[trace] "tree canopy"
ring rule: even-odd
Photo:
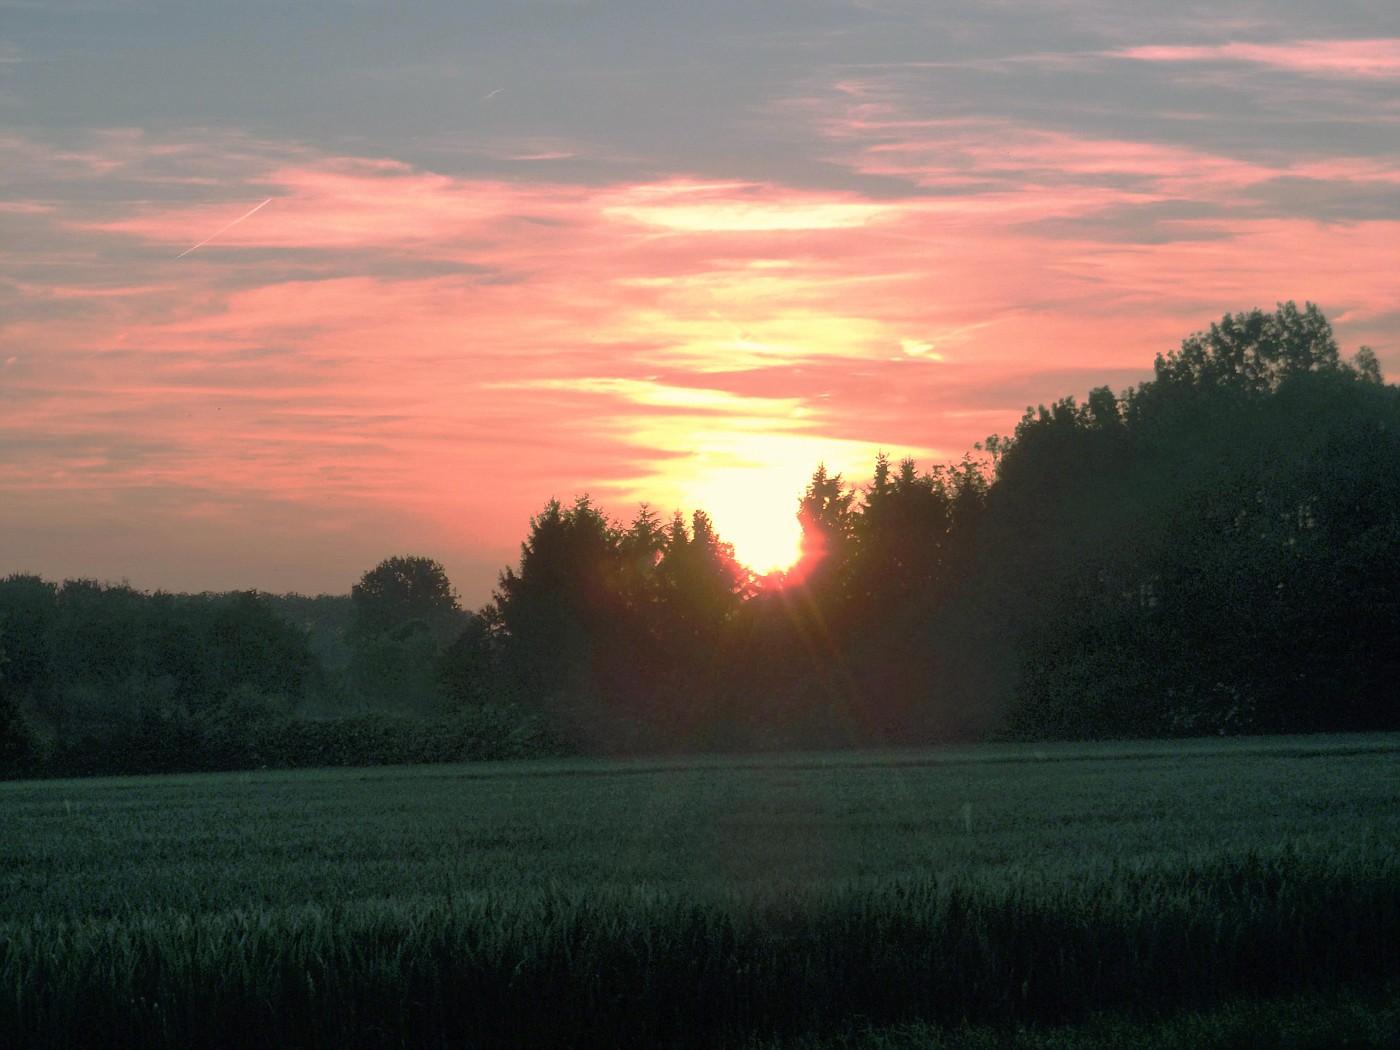
[[[350,631],[363,640],[388,635],[403,635],[421,630],[437,635],[449,633],[458,625],[459,603],[441,563],[423,556],[395,556],[386,559],[365,574],[350,590],[355,612]]]

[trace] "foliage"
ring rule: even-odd
[[[1327,322],[1311,304],[1301,312],[1290,302],[1275,312],[1229,316],[1156,363],[1156,379],[1119,397],[1096,390],[1084,406],[1069,398],[1027,414],[1001,458],[989,500],[988,573],[1021,670],[1007,730],[1021,736],[1100,736],[1400,726],[1390,685],[1400,667],[1382,639],[1399,629],[1400,512],[1394,499],[1400,462],[1400,391],[1380,384],[1373,354],[1342,362]]]
[[[502,571],[492,616],[498,617],[502,662],[510,690],[542,707],[566,735],[584,747],[602,750],[632,750],[694,745],[713,686],[709,674],[748,583],[748,576],[703,510],[694,512],[689,529],[678,512],[665,530],[645,504],[625,531],[582,495],[567,509],[554,499],[531,522],[531,534],[522,545],[519,567]]]
[[[326,673],[343,671],[349,660],[348,642],[354,615],[354,602],[348,594],[307,596],[293,593],[289,594],[259,594],[263,602],[283,619],[305,632],[319,669]]]
[[[6,656],[2,685],[12,746],[0,754],[0,776],[232,768],[259,763],[256,739],[267,721],[254,716],[265,706],[285,718],[305,699],[319,675],[303,632],[280,617],[255,592],[197,595],[142,594],[126,586],[79,580],[56,585],[26,575],[0,580],[0,608]]]
[[[9,694],[38,706],[47,702],[52,693],[57,669],[52,649],[57,587],[36,576],[13,574],[0,582],[0,622],[3,626],[5,658],[3,673]]]
[[[401,639],[425,631],[438,641],[446,641],[460,628],[460,611],[456,595],[441,564],[424,556],[395,556],[386,559],[363,575],[350,591],[354,612],[349,631],[352,637],[364,641],[387,637]]]
[[[510,668],[526,693],[540,698],[576,694],[587,700],[596,677],[595,656],[607,626],[617,622],[622,610],[615,584],[622,571],[618,530],[584,495],[566,510],[554,499],[530,522],[531,534],[522,545],[518,572],[508,567],[501,574],[495,600],[509,645]]]
[[[1155,361],[1156,384],[1170,388],[1192,388],[1212,394],[1223,392],[1259,395],[1274,392],[1289,379],[1308,372],[1337,372],[1343,368],[1329,322],[1313,303],[1301,311],[1291,301],[1269,315],[1259,309],[1236,315],[1227,315],[1217,324],[1184,340],[1180,349],[1165,356],[1159,355]]]
[[[438,666],[443,651],[461,633],[465,621],[454,591],[440,562],[421,556],[393,556],[366,572],[351,590],[353,613],[346,635],[349,648],[347,675],[352,688],[368,706],[433,711],[441,706]]]
[[[819,464],[799,502],[798,521],[802,531],[799,577],[819,576],[834,580],[842,572],[849,557],[855,526],[855,513],[852,508],[856,491],[846,487],[840,474],[829,476],[824,464]]]
[[[0,619],[0,777],[31,775],[42,767],[38,743],[25,715],[18,689],[10,677],[7,667],[9,660],[5,651],[5,622]]]
[[[498,610],[494,604],[488,604],[478,611],[468,615],[462,632],[439,656],[437,667],[438,686],[450,711],[472,710],[514,700],[514,692],[505,670],[502,640],[503,628]]]

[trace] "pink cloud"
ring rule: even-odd
[[[671,182],[627,187],[604,204],[604,215],[680,233],[770,233],[800,231],[820,231],[856,228],[893,217],[899,210],[898,205],[863,199],[854,194],[784,191],[769,185],[736,182],[704,183],[679,180]]]
[[[40,149],[29,154],[34,169],[135,172],[134,202],[89,205],[15,200],[34,229],[28,246],[0,248],[0,265],[13,273],[9,319],[0,325],[0,435],[14,452],[0,459],[0,502],[25,509],[27,534],[87,519],[178,541],[183,526],[193,551],[260,521],[278,541],[362,552],[337,529],[370,526],[388,550],[431,538],[464,565],[487,549],[512,557],[529,518],[547,498],[590,490],[621,518],[636,500],[713,509],[722,532],[741,533],[743,506],[786,515],[817,459],[857,477],[878,450],[955,459],[990,432],[1009,432],[1026,403],[1148,374],[1153,356],[1222,313],[1291,298],[1316,300],[1364,334],[1400,309],[1391,269],[1396,222],[1333,223],[1242,215],[1173,219],[1173,239],[1110,240],[1092,225],[1114,210],[1184,196],[1235,203],[1284,170],[1318,179],[1389,181],[1395,172],[1381,163],[1304,157],[1285,170],[1190,150],[989,125],[926,123],[912,142],[854,123],[832,138],[853,168],[906,180],[905,196],[684,178],[594,186],[451,176],[390,161],[242,149],[237,186],[220,188],[221,203],[188,204],[208,165],[197,143],[167,145],[187,181],[162,183],[126,136],[84,147],[82,164]],[[274,202],[182,260],[173,257],[271,195]],[[1037,224],[1069,217],[1091,223],[1049,236]]]
[[[455,180],[445,176],[415,171],[397,162],[336,159],[316,166],[279,168],[260,175],[257,186],[273,197],[269,208],[217,237],[220,246],[302,249],[372,249],[376,251],[410,250],[424,244],[469,246],[478,238],[527,233],[529,224],[552,221],[571,212],[581,192],[566,186],[527,186],[482,180]],[[200,205],[177,208],[148,205],[141,213],[120,219],[81,224],[87,230],[128,234],[174,247],[193,244],[235,218],[256,200],[232,204]]]
[[[1172,63],[1230,61],[1257,64],[1313,76],[1367,79],[1388,79],[1400,77],[1400,37],[1347,40],[1305,40],[1282,44],[1255,44],[1239,42],[1205,46],[1140,46],[1109,52],[1114,56],[1143,61]]]
[[[949,193],[942,206],[969,216],[991,214],[1030,219],[1100,211],[1117,204],[1138,204],[1186,198],[1237,203],[1250,191],[1279,178],[1302,177],[1346,183],[1393,182],[1400,178],[1400,168],[1382,158],[1295,155],[1282,160],[1248,161],[1192,147],[1053,132],[1001,122],[919,122],[917,127],[839,119],[827,127],[831,139],[845,144],[841,159],[863,173],[904,178],[915,184]]]

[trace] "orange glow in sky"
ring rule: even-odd
[[[880,451],[929,466],[956,460],[991,433],[1010,434],[1026,406],[1148,379],[1154,358],[1227,312],[1313,300],[1332,320],[1345,353],[1369,343],[1391,379],[1399,369],[1400,152],[1395,145],[1399,42],[1329,4],[1300,4],[1286,26],[1257,22],[1248,3],[1180,20],[1159,5],[1053,4],[1054,13],[967,2],[823,6],[807,38],[778,7],[658,6],[684,26],[656,34],[611,5],[474,3],[470,30],[444,14],[366,1],[350,13],[301,4],[277,26],[235,7],[212,29],[192,14],[142,24],[160,40],[80,32],[39,4],[8,12],[0,87],[0,572],[123,579],[140,588],[346,592],[362,572],[393,553],[438,557],[470,606],[484,602],[546,500],[585,494],[623,525],[644,501],[660,516],[703,508],[742,561],[762,573],[797,557],[797,501],[817,464],[860,484]],[[260,58],[258,77],[221,42],[243,32]],[[330,33],[365,45],[310,53],[300,44]],[[200,75],[148,67],[157,46]]]

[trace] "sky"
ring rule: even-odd
[[[859,483],[880,451],[927,466],[959,460],[989,434],[1010,434],[1027,406],[1150,378],[1153,358],[1227,313],[1314,301],[1332,321],[1345,356],[1369,344],[1391,382],[1400,372],[1400,9],[1390,0],[1159,2],[483,0],[454,4],[334,0],[206,5],[162,0],[0,0],[0,571],[128,582],[139,589],[342,593],[385,556],[422,554],[440,560],[469,608],[483,603],[547,500],[584,494],[625,525],[645,500],[662,517],[703,507],[745,560],[761,564],[794,535],[797,498],[819,462]]]

